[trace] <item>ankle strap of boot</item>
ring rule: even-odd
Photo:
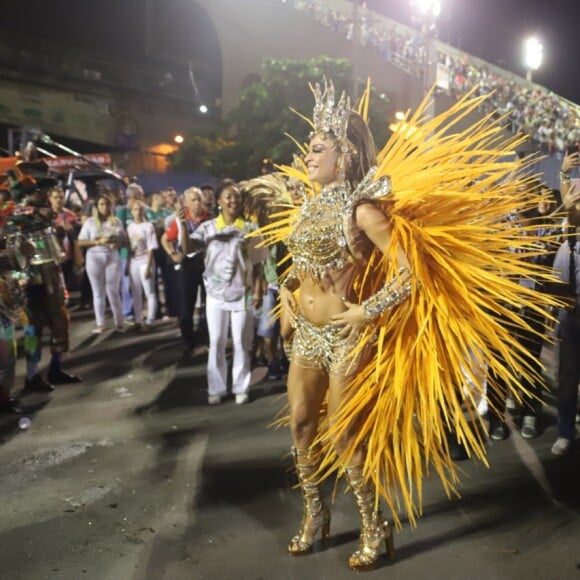
[[[316,450],[312,447],[305,449],[299,449],[293,446],[291,448],[291,453],[295,461],[299,458],[307,460],[313,459],[316,454]]]

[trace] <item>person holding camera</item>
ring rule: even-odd
[[[580,190],[573,179],[573,175],[580,166],[580,149],[577,143],[568,147],[564,156],[560,173],[560,189],[563,205],[569,211],[579,200]]]

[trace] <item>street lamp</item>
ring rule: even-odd
[[[543,56],[543,44],[535,37],[530,37],[525,40],[524,45],[524,65],[526,69],[526,78],[528,82],[532,82],[533,71],[538,70],[542,64]]]
[[[442,3],[438,0],[411,0],[412,18],[415,22],[419,24],[420,31],[423,38],[424,48],[423,94],[426,95],[436,81],[436,67],[437,57],[435,51],[434,40],[437,36],[437,20],[441,13]],[[432,99],[427,109],[427,113],[431,118],[434,114],[434,103]]]
[[[411,7],[414,13],[414,17],[420,22],[422,31],[425,34],[435,35],[436,31],[436,22],[441,12],[441,0],[411,0]]]

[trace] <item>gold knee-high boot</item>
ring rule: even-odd
[[[362,466],[345,467],[347,478],[354,494],[360,517],[361,525],[361,531],[359,543],[359,549],[350,556],[348,564],[349,568],[356,570],[368,570],[376,567],[382,543],[385,542],[388,559],[394,559],[394,544],[392,528],[382,516],[380,510],[375,508],[375,490],[371,481],[364,482]]]
[[[301,450],[293,447],[292,452],[294,459],[295,467],[303,497],[303,515],[301,527],[297,535],[293,537],[288,545],[288,551],[290,555],[297,556],[311,553],[316,535],[320,532],[322,541],[328,540],[330,527],[330,513],[327,506],[323,504],[319,487],[312,479],[316,472],[318,466],[314,458],[314,452],[310,450]]]

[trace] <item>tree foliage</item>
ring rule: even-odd
[[[310,60],[267,60],[262,66],[262,78],[248,85],[241,95],[238,105],[229,113],[221,130],[213,135],[191,136],[173,159],[173,165],[178,168],[200,170],[219,177],[226,176],[241,179],[256,176],[263,158],[270,158],[276,163],[289,163],[297,148],[288,135],[301,142],[308,141],[309,125],[289,108],[291,107],[308,118],[312,115],[313,97],[308,84],[321,81],[323,76],[332,79],[338,92],[345,90],[349,95],[352,82],[351,64],[346,60],[318,57]],[[379,144],[384,143],[387,131],[387,102],[373,91],[371,98],[371,131]]]

